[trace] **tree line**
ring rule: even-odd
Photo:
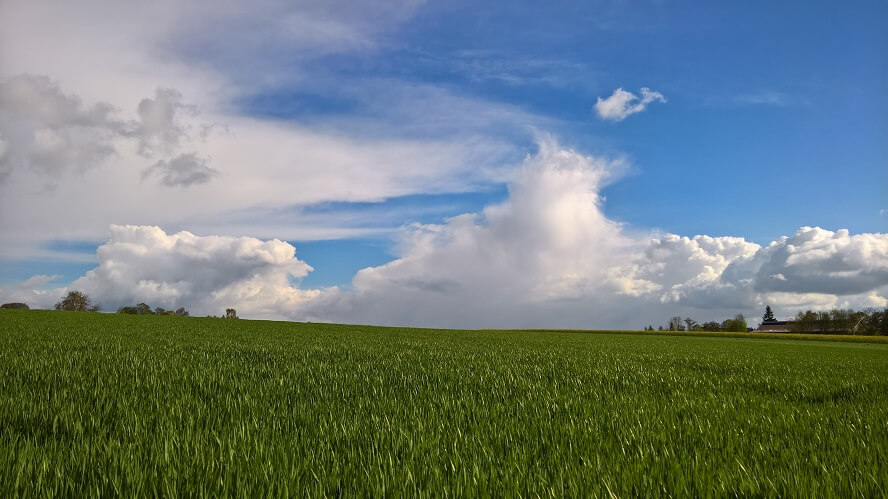
[[[825,311],[801,311],[792,319],[785,322],[790,333],[824,334],[888,335],[888,308],[882,309],[868,308],[860,310],[835,308]],[[721,322],[712,321],[700,323],[689,317],[683,318],[679,316],[673,316],[665,327],[661,325],[656,330],[652,325],[645,326],[644,331],[703,331],[726,332],[743,332],[752,331],[742,314],[738,314],[732,319],[727,319]],[[768,304],[762,318],[763,324],[778,322]]]
[[[745,332],[749,331],[745,317],[741,314],[737,314],[734,318],[725,319],[723,322],[711,321],[700,323],[689,317],[673,316],[665,327],[661,325],[655,330],[660,331],[700,331],[723,332]],[[645,331],[654,331],[655,329],[651,324],[644,328]]]
[[[91,299],[88,294],[77,290],[71,290],[54,305],[54,310],[61,311],[90,312],[100,312],[103,308]],[[117,313],[122,314],[190,317],[190,313],[183,307],[168,310],[161,307],[153,308],[145,303],[140,303],[130,306],[125,306],[118,308]],[[13,309],[26,310],[30,308],[26,303],[7,303],[0,305],[0,309]],[[225,313],[221,318],[238,319],[237,313],[234,308],[226,308]]]
[[[809,310],[799,313],[789,323],[790,332],[799,333],[815,333],[849,334],[872,335],[888,335],[888,308],[881,309],[869,308],[860,310],[833,308],[827,311],[815,311]]]

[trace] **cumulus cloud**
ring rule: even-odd
[[[69,288],[85,290],[109,308],[142,301],[163,307],[184,306],[198,314],[217,313],[232,305],[245,317],[444,327],[635,327],[661,323],[675,314],[703,320],[721,320],[741,311],[753,319],[767,303],[784,317],[806,308],[882,306],[888,299],[888,234],[858,234],[807,227],[762,247],[739,237],[685,236],[634,232],[605,216],[600,190],[623,170],[621,160],[589,156],[544,140],[537,154],[527,157],[510,183],[506,201],[435,224],[414,224],[402,229],[397,258],[386,264],[358,271],[349,288],[301,289],[299,279],[312,269],[296,257],[294,246],[277,240],[263,241],[250,237],[198,236],[185,232],[169,234],[153,226],[112,226],[110,239],[98,249],[99,266],[71,284]],[[31,289],[45,287],[49,278],[38,278],[0,293],[24,301],[57,300],[62,290]]]
[[[300,313],[327,320],[409,325],[475,327],[622,327],[661,323],[672,314],[720,320],[742,311],[752,319],[768,302],[788,316],[800,309],[839,306],[867,307],[881,302],[888,293],[888,280],[884,276],[888,235],[836,232],[807,228],[764,247],[739,237],[648,235],[634,233],[603,215],[600,188],[617,164],[602,158],[585,155],[545,143],[538,154],[526,160],[518,177],[511,183],[509,200],[476,213],[455,217],[444,224],[407,227],[398,260],[358,272],[353,281],[353,289],[307,303]],[[785,276],[778,290],[768,286],[766,280],[776,272]]]
[[[295,256],[295,249],[291,244],[277,240],[263,241],[249,237],[199,236],[186,232],[168,234],[158,227],[146,226],[111,226],[109,240],[97,249],[99,265],[71,284],[69,288],[84,290],[107,308],[140,302],[166,307],[185,306],[197,314],[219,314],[228,306],[236,307],[238,311],[252,317],[280,316],[288,310],[295,309],[305,300],[323,293],[316,290],[303,291],[293,286],[291,280],[303,277],[313,268]]]
[[[859,294],[888,284],[888,234],[860,234],[852,235],[845,228],[835,232],[815,227],[803,227],[792,236],[773,242],[763,253],[764,261],[755,276],[755,290],[764,292],[785,291],[842,295]]]
[[[205,184],[220,174],[218,171],[208,166],[206,159],[198,157],[194,152],[180,155],[168,161],[162,160],[143,171],[143,178],[152,177],[157,177],[160,182],[169,187],[188,187],[195,184]]]
[[[23,74],[8,79],[0,83],[0,182],[15,169],[22,168],[55,177],[70,170],[83,171],[100,164],[115,152],[113,139],[123,133],[125,124],[114,116],[114,108],[108,104],[102,102],[87,107],[77,95],[63,93],[57,83],[44,76]]]
[[[790,237],[784,237],[754,251],[748,251],[734,259],[710,280],[695,285],[683,284],[674,286],[664,296],[664,300],[677,303],[692,304],[703,307],[731,303],[743,304],[748,307],[767,302],[790,308],[825,308],[842,305],[866,307],[878,302],[888,289],[888,234],[850,234],[845,228],[835,232],[815,227],[803,227]]]
[[[656,101],[663,102],[667,102],[664,96],[660,93],[644,87],[641,90],[641,98],[634,94],[621,88],[616,89],[611,95],[605,99],[599,97],[594,107],[598,115],[601,119],[613,121],[621,121],[631,115],[644,111],[649,104]]]

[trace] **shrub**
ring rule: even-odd
[[[29,306],[27,304],[23,303],[14,302],[12,303],[7,303],[0,305],[0,309],[10,309],[29,310]]]

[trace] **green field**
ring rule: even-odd
[[[888,344],[746,338],[526,331],[445,331],[234,320],[32,311],[0,311],[0,496],[121,494],[126,495],[502,495],[577,496],[694,495],[885,496],[888,492]]]

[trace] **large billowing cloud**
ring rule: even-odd
[[[638,327],[661,324],[673,315],[690,316],[698,320],[721,320],[742,311],[753,321],[765,304],[771,304],[782,317],[804,308],[884,306],[888,301],[888,234],[857,234],[806,227],[765,247],[737,237],[723,237],[638,234],[607,218],[599,191],[623,169],[619,160],[588,156],[545,141],[537,154],[526,159],[511,182],[508,200],[479,212],[457,216],[442,224],[412,225],[402,230],[399,259],[357,273],[350,288],[300,289],[299,279],[312,269],[296,257],[292,245],[275,240],[265,242],[249,237],[196,236],[186,232],[168,234],[156,227],[113,226],[110,240],[98,250],[99,266],[69,286],[85,290],[108,307],[141,301],[160,306],[185,306],[197,314],[217,314],[232,305],[242,316],[382,324],[454,327]],[[5,292],[4,298],[40,298],[27,288],[38,288],[47,278]]]
[[[220,314],[228,307],[235,307],[241,313],[252,317],[282,316],[288,310],[298,309],[301,303],[322,293],[314,290],[302,291],[293,286],[292,281],[306,275],[312,268],[296,257],[294,246],[278,240],[264,241],[249,237],[197,236],[187,232],[168,234],[159,228],[148,226],[111,226],[111,238],[98,249],[99,266],[71,284],[70,288],[83,290],[108,308],[140,302],[169,308],[183,306],[201,314]]]
[[[634,94],[621,88],[616,89],[611,95],[605,99],[599,97],[594,107],[598,115],[601,119],[613,121],[621,121],[631,115],[644,111],[650,103],[658,101],[665,103],[666,99],[662,94],[645,87],[641,89],[641,98]]]

